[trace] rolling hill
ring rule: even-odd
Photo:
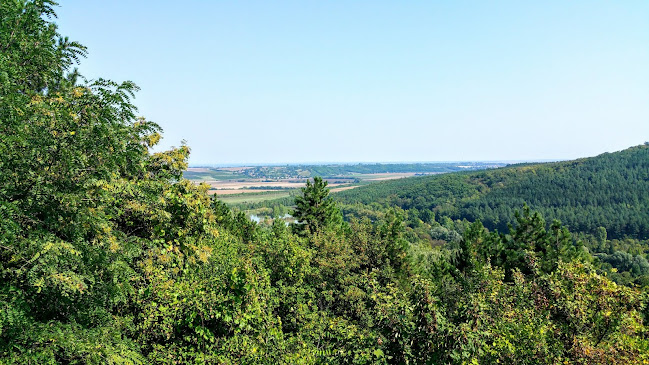
[[[622,151],[569,161],[548,163],[512,165],[498,169],[411,178],[375,184],[337,194],[335,198],[344,203],[359,203],[368,204],[375,202],[385,205],[396,205],[404,209],[418,210],[422,217],[437,216],[448,216],[454,219],[481,220],[486,227],[503,231],[513,216],[513,212],[526,204],[543,214],[548,220],[557,219],[574,231],[594,233],[601,227],[606,228],[609,238],[631,237],[644,239],[649,238],[649,145],[645,143]]]

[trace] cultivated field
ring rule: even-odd
[[[227,204],[255,203],[267,200],[271,200],[283,198],[291,196],[289,191],[267,191],[263,192],[255,191],[245,193],[239,193],[223,194],[220,192],[216,193],[220,200]]]
[[[389,180],[401,178],[410,177],[417,175],[416,173],[374,173],[370,174],[353,174],[352,176],[364,181],[376,181]]]
[[[310,176],[322,176],[327,182],[332,192],[342,191],[377,182],[388,180],[405,178],[420,175],[435,174],[463,169],[467,167],[449,163],[432,163],[428,164],[375,164],[339,165],[259,166],[225,167],[193,167],[186,169],[184,177],[196,183],[204,183],[210,185],[210,194],[217,194],[219,199],[229,204],[254,203],[274,199],[283,198],[298,193]],[[476,163],[472,167],[477,169],[493,167],[491,165]]]

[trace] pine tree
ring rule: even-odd
[[[342,216],[334,201],[329,195],[330,191],[327,187],[328,183],[321,178],[316,176],[313,181],[308,180],[305,187],[301,189],[301,194],[295,198],[296,208],[292,214],[297,221],[293,226],[293,230],[298,234],[303,235],[308,232],[315,232],[324,228],[339,225],[342,221]]]

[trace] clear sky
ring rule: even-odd
[[[141,114],[164,128],[162,147],[178,145],[184,138],[192,149],[190,164],[324,162],[353,162],[570,159],[618,150],[649,141],[649,2],[645,0],[605,1],[376,1],[189,1],[61,0],[57,13],[61,33],[89,47],[89,57],[79,66],[85,76],[134,81],[142,88],[135,101]]]

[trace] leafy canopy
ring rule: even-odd
[[[415,363],[640,363],[649,360],[646,320],[647,296],[635,288],[619,286],[593,270],[579,244],[556,222],[547,229],[541,216],[524,209],[507,235],[489,232],[478,222],[458,234],[439,231],[454,242],[435,248],[406,233],[401,210],[370,208],[371,218],[344,223],[323,178],[310,180],[296,200],[294,235],[279,219],[270,229],[263,229],[207,194],[208,186],[197,186],[182,178],[189,152],[187,145],[157,154],[150,151],[160,138],[158,125],[137,117],[132,99],[137,88],[132,82],[86,81],[72,67],[86,49],[57,34],[52,0],[2,0],[0,10],[0,363],[51,364],[199,363],[364,364]]]

